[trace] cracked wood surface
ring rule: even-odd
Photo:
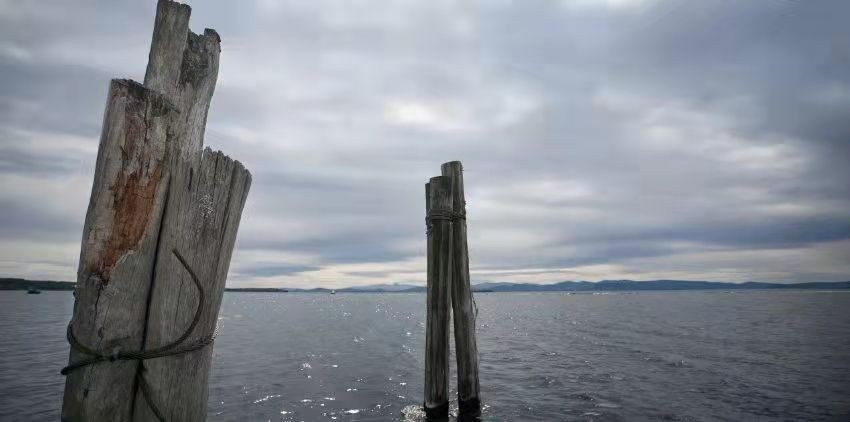
[[[80,342],[108,354],[118,347],[125,351],[149,349],[177,338],[194,314],[197,298],[184,270],[170,252],[175,246],[198,272],[207,294],[203,318],[187,342],[213,331],[242,210],[250,184],[250,175],[242,165],[219,152],[201,151],[209,107],[217,79],[221,39],[215,31],[207,28],[201,36],[188,30],[191,7],[169,0],[159,0],[144,86],[131,81],[113,81],[108,100],[92,195],[85,226],[72,328]],[[156,359],[144,364],[128,361],[95,364],[73,372],[67,377],[62,416],[64,420],[155,420],[140,394],[136,376],[146,365],[145,378],[156,396],[156,405],[176,420],[204,420],[211,346],[185,356]],[[72,350],[71,362],[84,358]],[[176,376],[185,384],[175,387]]]
[[[203,34],[195,34],[189,28],[191,9],[188,5],[169,0],[159,0],[144,83],[147,87],[161,92],[175,104],[180,111],[180,118],[176,121],[178,137],[171,147],[177,154],[190,161],[193,155],[201,152],[208,112],[216,84],[219,66],[220,46],[220,37],[214,29],[205,29]]]
[[[168,98],[175,100],[179,90],[178,83],[182,66],[182,62],[187,41],[189,20],[191,13],[191,6],[168,0],[158,0],[157,7],[147,67],[144,80],[144,86],[162,93]]]
[[[194,160],[179,164],[173,173],[167,208],[164,216],[148,316],[145,349],[160,347],[179,337],[189,326],[194,316],[198,301],[198,293],[189,275],[171,251],[177,249],[198,276],[205,291],[205,302],[200,321],[186,342],[191,342],[214,332],[241,215],[251,182],[250,174],[242,165],[221,153],[207,149],[201,154],[197,154]],[[166,420],[203,421],[207,415],[208,379],[214,344],[186,354],[145,361],[143,374],[152,394],[151,398]],[[135,421],[157,421],[141,391],[137,391],[134,416]]]
[[[153,269],[162,212],[166,196],[167,180],[165,165],[170,120],[178,113],[163,96],[131,81],[114,79],[110,84],[91,196],[84,226],[80,260],[75,291],[76,298],[71,326],[80,343],[106,353],[116,350],[139,350],[142,344],[148,292]],[[130,421],[137,361],[124,361],[107,364],[89,365],[67,375],[62,413],[63,420],[95,420]],[[69,360],[74,362],[85,358],[79,353],[71,349]]]
[[[209,334],[214,330],[238,226],[250,183],[250,174],[238,161],[234,161],[219,152],[201,151],[209,107],[217,80],[220,50],[220,37],[213,29],[206,29],[201,36],[188,29],[190,7],[168,0],[159,0],[149,63],[145,79],[147,86],[164,91],[174,100],[181,112],[174,129],[179,135],[171,147],[171,169],[169,197],[160,238],[157,263],[152,286],[147,317],[146,349],[159,347],[179,337],[192,320],[197,304],[197,293],[188,275],[171,251],[176,248],[196,272],[204,288],[206,297],[201,319],[187,343]],[[153,403],[168,420],[192,421],[205,419],[208,391],[208,380],[213,344],[204,349],[179,356],[171,356],[142,363],[142,369]],[[139,421],[158,420],[141,392],[137,390],[133,420]],[[173,53],[179,46],[183,48],[180,59]]]

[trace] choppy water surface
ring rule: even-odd
[[[601,421],[632,420],[850,420],[850,293],[752,291],[727,294],[720,292],[669,292],[597,295],[537,294],[477,294],[482,396],[487,406],[484,420],[597,420]],[[422,403],[425,294],[285,294],[227,293],[223,304],[210,387],[209,419],[225,421],[257,420],[288,421],[369,421],[400,420],[403,407]],[[64,379],[58,373],[68,357],[64,331],[74,303],[70,292],[48,292],[38,295],[0,291],[0,420],[58,420]]]

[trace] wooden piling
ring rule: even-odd
[[[223,154],[206,149],[194,162],[177,169],[171,185],[168,205],[163,221],[156,267],[149,308],[145,344],[145,350],[160,348],[180,337],[193,321],[201,292],[195,286],[190,273],[185,269],[174,251],[178,251],[195,273],[202,286],[204,298],[199,321],[184,342],[191,344],[213,335],[241,214],[251,181],[250,175],[240,163],[232,160]],[[213,349],[211,345],[188,353],[144,361],[141,371],[148,390],[138,389],[136,395],[134,421],[158,421],[157,411],[167,421],[202,421],[206,419],[208,391],[208,379]]]
[[[212,339],[238,227],[252,177],[240,163],[219,152],[201,151],[209,106],[217,78],[220,40],[216,32],[207,28],[202,36],[188,30],[190,7],[170,0],[159,0],[144,86],[131,81],[113,81],[110,89],[89,209],[86,218],[73,317],[68,332],[72,345],[62,412],[63,420],[155,421],[160,420],[202,421],[206,418],[207,384],[212,352]]]
[[[153,32],[144,82],[145,86],[164,94],[170,99],[175,100],[178,92],[178,83],[183,61],[184,51],[186,47],[191,10],[190,6],[169,0],[158,0]]]
[[[206,29],[202,35],[195,34],[189,28],[190,6],[170,0],[158,0],[157,9],[147,69],[145,75],[145,86],[165,94],[176,106],[180,111],[180,116],[175,122],[177,137],[171,145],[176,157],[191,160],[193,155],[201,151],[207,118],[207,114],[215,87],[218,73],[220,50],[220,37],[213,29]]]
[[[427,310],[425,360],[425,411],[429,418],[448,418],[449,346],[449,335],[450,289],[453,265],[451,252],[452,242],[452,221],[443,217],[452,209],[451,182],[448,178],[440,176],[432,178],[426,186],[427,244]]]
[[[475,417],[480,415],[479,381],[478,372],[478,356],[475,324],[477,313],[470,282],[465,201],[462,164],[458,161],[444,163],[441,167],[442,176],[449,179],[451,184],[452,208],[453,214],[451,255],[452,259],[451,296],[457,368],[458,372],[457,386],[459,414],[462,416]]]
[[[85,222],[75,292],[76,300],[69,331],[79,342],[106,354],[116,351],[139,350],[143,342],[148,295],[156,256],[162,212],[165,204],[168,173],[165,163],[170,122],[177,112],[162,95],[131,81],[114,79],[110,84],[91,196]],[[127,360],[83,367],[67,374],[61,419],[75,421],[130,421],[138,361]],[[69,359],[72,364],[90,357],[72,348]]]
[[[206,29],[202,36],[188,30],[189,7],[169,0],[159,0],[148,68],[145,76],[146,85],[168,92],[182,112],[174,124],[177,136],[171,146],[170,164],[172,168],[168,204],[160,235],[156,269],[149,301],[147,328],[144,345],[146,350],[163,347],[182,335],[193,322],[201,293],[204,297],[198,322],[185,340],[188,345],[213,335],[238,226],[250,184],[250,174],[242,165],[219,152],[201,151],[209,106],[216,83],[220,50],[220,38],[214,30]],[[186,353],[143,362],[140,370],[145,388],[137,388],[133,420],[140,421],[174,420],[189,421],[205,421],[208,392],[208,380],[212,351],[212,346]],[[197,276],[204,292],[197,291],[190,274],[177,257],[178,252]]]
[[[217,81],[219,67],[220,45],[220,37],[214,29],[205,29],[204,34],[195,34],[189,30],[182,60],[180,76],[178,82],[178,96],[174,101],[181,110],[180,125],[180,144],[177,149],[181,152],[181,158],[190,159],[202,150],[208,112]]]

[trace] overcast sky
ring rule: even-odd
[[[204,143],[245,163],[254,180],[243,217],[228,282],[230,286],[334,287],[379,283],[425,284],[424,184],[445,161],[462,160],[465,170],[473,282],[676,278],[718,281],[834,281],[850,279],[850,1],[733,0],[391,1],[195,1],[191,29],[216,28],[223,38],[220,74]],[[0,276],[74,281],[109,78],[143,79],[156,1],[0,0]]]

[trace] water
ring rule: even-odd
[[[735,421],[748,420],[850,420],[850,293],[799,291],[754,291],[731,294],[720,292],[654,292],[600,295],[494,293],[478,294],[481,387],[487,421],[625,420]],[[423,394],[424,294],[285,294],[225,293],[211,379],[209,421],[369,421],[400,420],[403,407],[421,403]],[[0,420],[58,420],[64,379],[57,373],[68,359],[64,331],[74,303],[70,292],[47,292],[36,296],[14,291],[0,293]]]

